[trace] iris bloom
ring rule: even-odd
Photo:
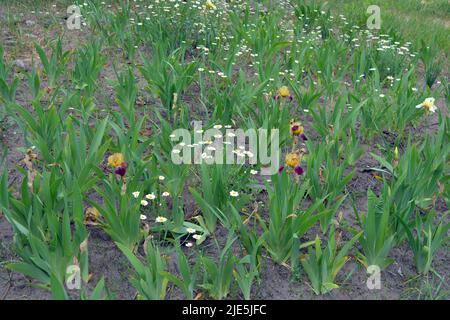
[[[277,91],[277,93],[275,97],[274,97],[276,100],[281,97],[282,98],[286,99],[287,97],[291,102],[293,98],[291,94],[290,93],[289,88],[286,86],[281,86]]]
[[[290,153],[286,155],[285,161],[286,165],[292,168],[294,168],[299,165],[300,165],[300,158],[299,154],[295,153]]]
[[[425,109],[428,113],[429,112],[435,113],[437,109],[437,108],[434,103],[435,101],[435,99],[431,97],[430,98],[426,98],[422,103],[416,106],[416,108],[420,109],[421,108]]]
[[[283,86],[279,88],[277,92],[278,95],[283,98],[286,98],[290,96],[290,92],[288,87],[287,86]]]
[[[291,134],[295,136],[297,136],[302,135],[304,131],[304,127],[298,122],[293,122],[292,120],[291,125]]]
[[[113,167],[114,168],[119,168],[124,162],[124,158],[122,153],[115,153],[108,157],[108,162],[109,166]]]
[[[118,176],[119,175],[123,177],[126,173],[127,169],[127,165],[128,166],[126,162],[122,162],[122,164],[117,168],[116,168],[115,172]]]
[[[128,164],[124,161],[124,157],[122,153],[115,153],[108,157],[108,165],[115,169],[115,173],[123,177],[126,173]]]

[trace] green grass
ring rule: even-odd
[[[422,40],[428,45],[433,46],[442,51],[447,59],[450,51],[450,43],[449,39],[450,29],[450,5],[448,0],[385,0],[381,1],[367,0],[335,0],[331,1],[319,0],[313,0],[312,2],[323,4],[337,14],[343,14],[351,23],[355,23],[361,27],[365,26],[369,15],[366,12],[369,5],[378,5],[381,10],[381,33],[388,33],[403,37],[403,40],[412,42],[415,48],[419,47]]]
[[[403,293],[402,296],[403,299],[426,300],[448,300],[450,297],[450,292],[445,276],[440,275],[436,272],[433,271],[430,275],[421,276],[419,277],[417,276],[407,281],[408,287]]]

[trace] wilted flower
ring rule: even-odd
[[[278,170],[279,173],[283,172],[283,171],[285,167],[286,166],[280,166]]]
[[[97,221],[100,217],[100,212],[94,207],[90,207],[86,209],[84,223],[88,225],[97,225]]]
[[[421,108],[425,109],[428,113],[429,112],[435,113],[437,109],[437,108],[434,103],[435,102],[435,98],[429,97],[431,98],[426,98],[422,103],[416,106],[416,108],[420,109]]]
[[[154,220],[158,223],[163,223],[167,221],[167,218],[160,216],[159,216]]]
[[[292,153],[287,154],[285,160],[286,165],[287,165],[292,168],[295,168],[296,166],[300,165],[300,159],[301,161],[299,154],[297,153],[292,152]]]

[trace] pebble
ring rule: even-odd
[[[20,59],[19,59],[12,61],[12,65],[22,69],[27,69],[27,67],[24,61]]]

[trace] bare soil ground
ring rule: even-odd
[[[415,274],[412,252],[404,245],[393,250],[391,256],[395,261],[382,275],[382,290],[368,290],[366,285],[367,277],[366,270],[353,258],[340,273],[341,288],[321,296],[315,296],[304,277],[301,282],[292,278],[288,268],[272,263],[270,259],[266,259],[261,278],[261,284],[254,287],[254,298],[259,299],[393,299],[407,298],[408,289],[414,289],[417,283],[412,280]],[[94,276],[92,283],[96,283],[104,274],[108,289],[115,294],[117,299],[134,299],[135,291],[128,281],[132,272],[126,259],[106,234],[100,230],[92,228],[90,238],[90,271]],[[51,39],[61,32],[61,25],[49,25],[49,17],[45,13],[38,15],[24,14],[15,22],[22,32],[17,32],[6,26],[6,11],[0,7],[0,40],[4,45],[7,57],[10,61],[21,59],[29,68],[32,60],[39,61],[32,48],[31,41],[37,41],[44,45],[44,39]],[[47,291],[36,287],[24,276],[7,270],[4,266],[6,262],[16,259],[12,249],[13,233],[5,217],[0,215],[0,299],[50,299],[52,295]],[[354,195],[358,206],[363,211],[366,207],[366,193],[368,188],[378,192],[380,185],[370,172],[363,170],[369,167],[374,167],[377,163],[368,153],[377,151],[370,145],[365,145],[366,151],[358,161],[356,174],[347,189]],[[20,183],[21,177],[15,166],[20,166],[25,154],[17,149],[24,145],[19,128],[11,121],[7,121],[3,128],[1,140],[2,149],[7,150],[6,165],[10,173],[10,182],[15,184]],[[450,252],[446,246],[437,254],[434,264],[436,271],[445,278],[445,288],[450,289],[448,280]],[[27,85],[23,81],[18,90],[17,99],[19,103],[28,107]],[[350,200],[346,200],[341,210],[349,224],[355,219]],[[64,39],[64,49],[72,49],[79,45],[83,38],[78,36]],[[426,130],[435,130],[436,118],[430,118],[429,123],[413,129],[419,135]],[[114,101],[112,89],[104,81],[104,89],[99,98]],[[100,81],[113,77],[112,65],[107,65],[103,71]],[[216,236],[220,244],[226,241],[227,231],[219,228]],[[168,295],[168,299],[180,299],[181,294],[173,288]],[[302,119],[306,128],[311,127],[311,119]],[[441,101],[437,104],[444,110],[445,103]],[[32,26],[27,26],[26,21],[34,21]],[[442,211],[449,210],[442,203]],[[312,235],[319,230],[311,230]],[[17,68],[17,72],[26,72]],[[204,247],[209,248],[207,242]],[[65,19],[60,19],[60,24]],[[173,269],[175,263],[171,263]],[[195,104],[194,100],[190,103]]]

